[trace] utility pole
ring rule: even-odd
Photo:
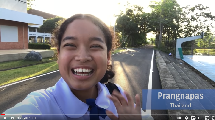
[[[160,29],[160,34],[159,38],[158,47],[160,47],[162,39],[162,34],[163,30],[161,29],[163,29],[162,20],[163,19],[162,12],[162,5],[164,1],[162,1],[160,8],[160,25],[159,23]]]

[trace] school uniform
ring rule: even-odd
[[[90,120],[90,116],[89,105],[88,105],[77,98],[71,91],[69,87],[62,77],[60,78],[58,82],[52,87],[46,88],[48,89],[43,89],[32,92],[21,102],[17,104],[12,108],[8,109],[3,113],[7,115],[12,114],[20,114],[24,115],[21,117],[29,116],[31,117],[34,116],[29,114],[40,114],[39,116],[35,115],[36,119],[59,120]],[[99,83],[97,84],[98,88],[98,96],[95,101],[95,103],[98,107],[106,109],[112,112],[118,117],[117,111],[115,107],[113,102],[108,98],[105,96],[110,95],[110,94],[107,88],[104,84]],[[99,116],[99,120],[109,120],[111,119],[107,116]],[[121,94],[126,98],[122,88],[118,85],[117,86],[119,89]]]

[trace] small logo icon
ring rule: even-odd
[[[195,116],[191,116],[191,120],[196,120],[196,117]]]
[[[11,119],[14,119],[14,117],[11,117]]]

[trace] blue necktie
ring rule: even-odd
[[[95,99],[86,99],[86,104],[88,104],[90,109],[90,120],[99,120],[99,116],[100,116],[105,119],[106,115],[106,110],[105,109],[100,107],[95,104]]]

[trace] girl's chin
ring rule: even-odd
[[[78,91],[87,91],[96,85],[93,84],[91,83],[77,83],[75,86],[74,84],[69,86],[73,86],[69,89],[73,90]],[[91,86],[91,84],[92,84],[92,85]]]

